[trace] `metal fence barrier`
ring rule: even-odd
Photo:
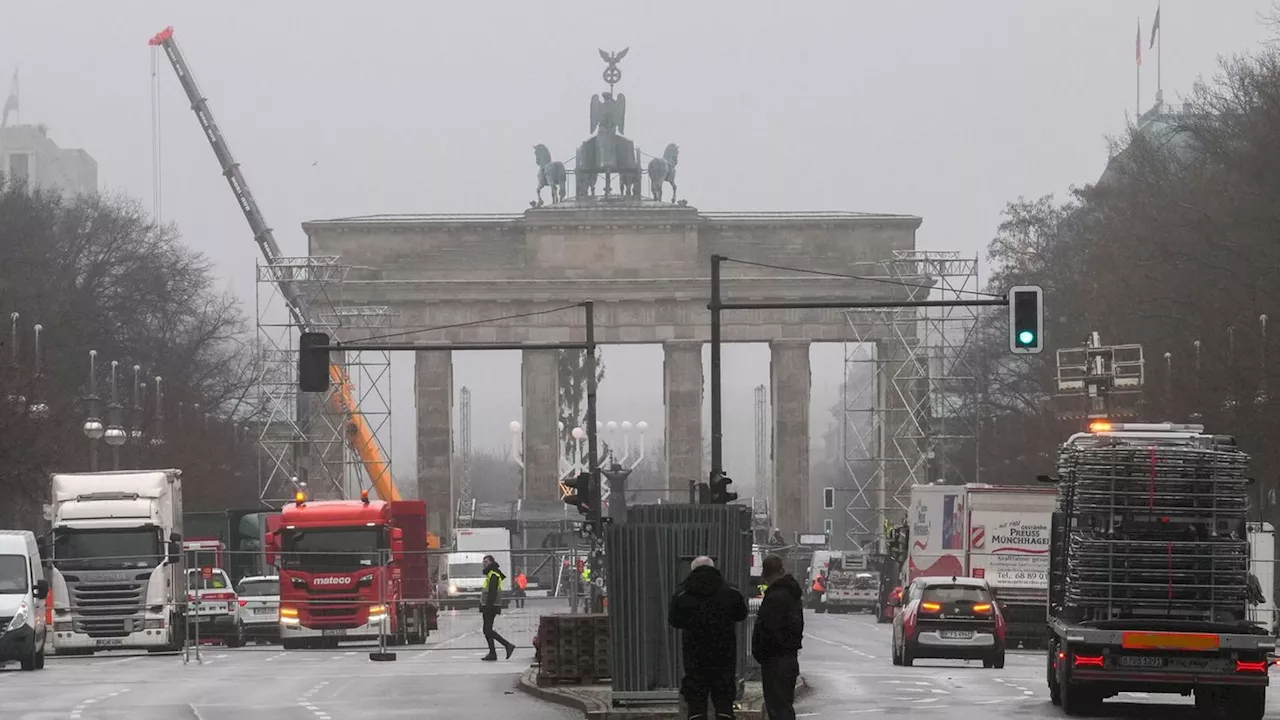
[[[611,646],[612,697],[614,705],[669,704],[677,701],[683,672],[679,632],[669,627],[666,617],[670,599],[690,569],[690,560],[703,555],[711,556],[729,584],[747,589],[751,551],[750,508],[731,505],[662,505],[630,506],[624,523],[611,525],[606,529],[606,569],[609,580],[611,637],[628,639]],[[738,677],[743,676],[749,651],[749,622],[739,625]]]

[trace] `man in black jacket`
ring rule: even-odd
[[[669,611],[669,625],[682,631],[682,649],[685,674],[682,686],[690,720],[707,718],[709,695],[716,712],[716,718],[734,719],[733,705],[736,695],[736,667],[738,655],[736,624],[746,619],[748,612],[746,600],[740,591],[726,583],[710,558],[703,556],[692,561],[690,573],[671,600]]]
[[[762,579],[769,585],[757,613],[752,640],[752,656],[760,663],[765,707],[770,720],[793,720],[796,716],[794,708],[795,688],[799,673],[798,658],[804,632],[803,604],[801,587],[793,577],[785,572],[782,558],[776,555],[769,555],[762,562]]]

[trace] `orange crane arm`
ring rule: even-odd
[[[364,414],[360,411],[353,398],[350,380],[344,368],[336,364],[330,364],[330,377],[335,389],[331,396],[335,409],[347,416],[347,442],[360,458],[374,490],[383,501],[397,501],[402,499],[392,479],[390,465],[385,458],[380,445]]]

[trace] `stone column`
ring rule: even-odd
[[[522,423],[523,427],[524,499],[530,501],[558,500],[559,462],[561,451],[558,427],[560,403],[559,396],[559,354],[558,350],[522,349]]]
[[[773,494],[771,508],[775,526],[781,530],[788,543],[796,532],[814,532],[821,529],[811,527],[809,515],[810,483],[810,440],[809,425],[811,389],[810,340],[775,340],[770,342],[771,358],[770,368],[773,423]]]
[[[427,503],[429,531],[440,533],[443,542],[449,542],[455,512],[452,475],[453,364],[451,350],[420,351],[415,354],[415,402],[417,422],[417,483],[418,497]]]
[[[689,482],[703,482],[703,430],[702,426],[703,382],[702,340],[675,340],[664,342],[664,395],[665,411],[664,434],[666,485],[670,500],[688,503]]]

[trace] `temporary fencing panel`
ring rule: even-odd
[[[629,506],[625,523],[606,527],[606,568],[609,581],[609,612],[612,638],[628,640],[611,644],[611,669],[614,704],[670,703],[676,700],[683,673],[679,632],[669,627],[666,617],[670,601],[694,556],[713,556],[726,581],[745,592],[748,584],[751,546],[750,508],[736,505],[660,505]],[[738,676],[743,676],[749,647],[749,622],[739,625]]]

